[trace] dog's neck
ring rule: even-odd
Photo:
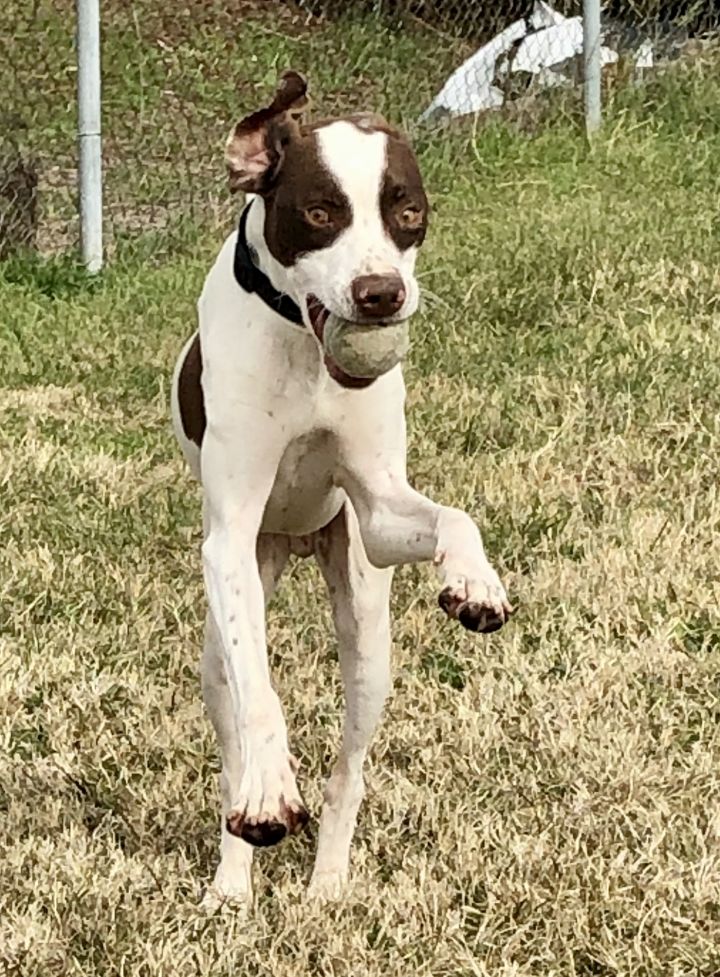
[[[297,294],[287,269],[274,258],[267,245],[264,234],[265,212],[265,203],[261,196],[248,193],[245,206],[247,216],[245,223],[245,237],[252,256],[253,262],[259,271],[266,276],[273,287],[281,294],[287,296],[302,310],[303,306],[303,296]]]
[[[253,211],[254,201],[250,200],[241,213],[235,246],[233,266],[235,280],[246,292],[257,295],[269,309],[285,320],[304,329],[305,324],[300,307],[289,294],[275,286],[268,275],[259,265],[260,260],[255,247],[248,239],[247,227],[250,215]]]

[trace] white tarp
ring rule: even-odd
[[[421,117],[426,119],[432,116],[448,114],[458,116],[502,106],[505,99],[502,89],[494,82],[510,74],[522,72],[533,75],[539,87],[553,87],[572,84],[572,80],[554,67],[582,54],[583,45],[583,26],[581,17],[565,17],[543,0],[536,0],[529,24],[523,19],[514,22],[474,54],[453,73]],[[636,67],[651,67],[653,63],[652,43],[646,39],[635,54]],[[600,52],[602,66],[618,61],[618,52],[603,45]],[[501,60],[519,40],[514,56],[509,61]]]

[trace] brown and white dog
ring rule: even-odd
[[[330,311],[349,320],[381,323],[405,319],[417,310],[419,291],[413,268],[426,231],[428,206],[416,160],[406,138],[377,116],[363,115],[305,125],[300,121],[307,88],[298,73],[286,72],[271,104],[240,121],[228,140],[226,156],[231,188],[250,194],[237,231],[224,244],[206,280],[199,304],[199,330],[185,345],[175,369],[172,396],[173,427],[190,467],[203,486],[205,539],[202,552],[208,609],[202,670],[203,694],[222,752],[221,860],[205,902],[250,901],[252,848],[271,845],[298,831],[309,818],[299,793],[281,705],[271,683],[266,650],[265,606],[291,553],[315,555],[330,592],[346,699],[346,717],[339,757],[327,785],[311,891],[325,897],[337,896],[347,878],[351,840],[363,791],[362,763],[390,686],[390,587],[394,565],[433,560],[441,580],[440,607],[470,630],[493,631],[512,613],[504,589],[485,555],[479,531],[467,513],[433,503],[407,484],[403,378],[399,366],[374,381],[356,381],[322,351],[322,329]]]

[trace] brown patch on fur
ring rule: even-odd
[[[389,235],[400,250],[405,250],[412,246],[420,246],[424,240],[427,228],[428,203],[419,169],[413,149],[407,139],[400,132],[391,130],[387,133],[386,156],[386,167],[380,197],[380,207],[384,225]],[[401,220],[402,213],[409,208],[416,210],[419,214],[417,223],[407,227]]]
[[[352,222],[352,211],[350,203],[340,186],[321,160],[314,129],[304,127],[292,135],[285,147],[281,179],[276,180],[264,195],[266,208],[264,232],[267,245],[274,257],[286,267],[294,264],[302,253],[329,247]],[[306,211],[313,206],[320,206],[328,212],[331,221],[325,226],[312,225],[306,217]]]
[[[199,335],[196,334],[186,353],[178,378],[178,402],[183,429],[186,437],[200,447],[206,426],[206,417],[204,405],[204,397],[201,384],[202,366],[202,356]]]

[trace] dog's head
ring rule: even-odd
[[[414,270],[417,251],[426,233],[428,205],[415,156],[405,136],[378,116],[366,114],[308,124],[300,119],[307,101],[305,80],[295,72],[284,73],[271,104],[241,120],[228,138],[226,157],[231,190],[258,194],[265,201],[264,236],[269,253],[282,267],[287,286],[319,333],[330,311],[347,320],[373,322],[401,321],[417,309],[419,292]]]

